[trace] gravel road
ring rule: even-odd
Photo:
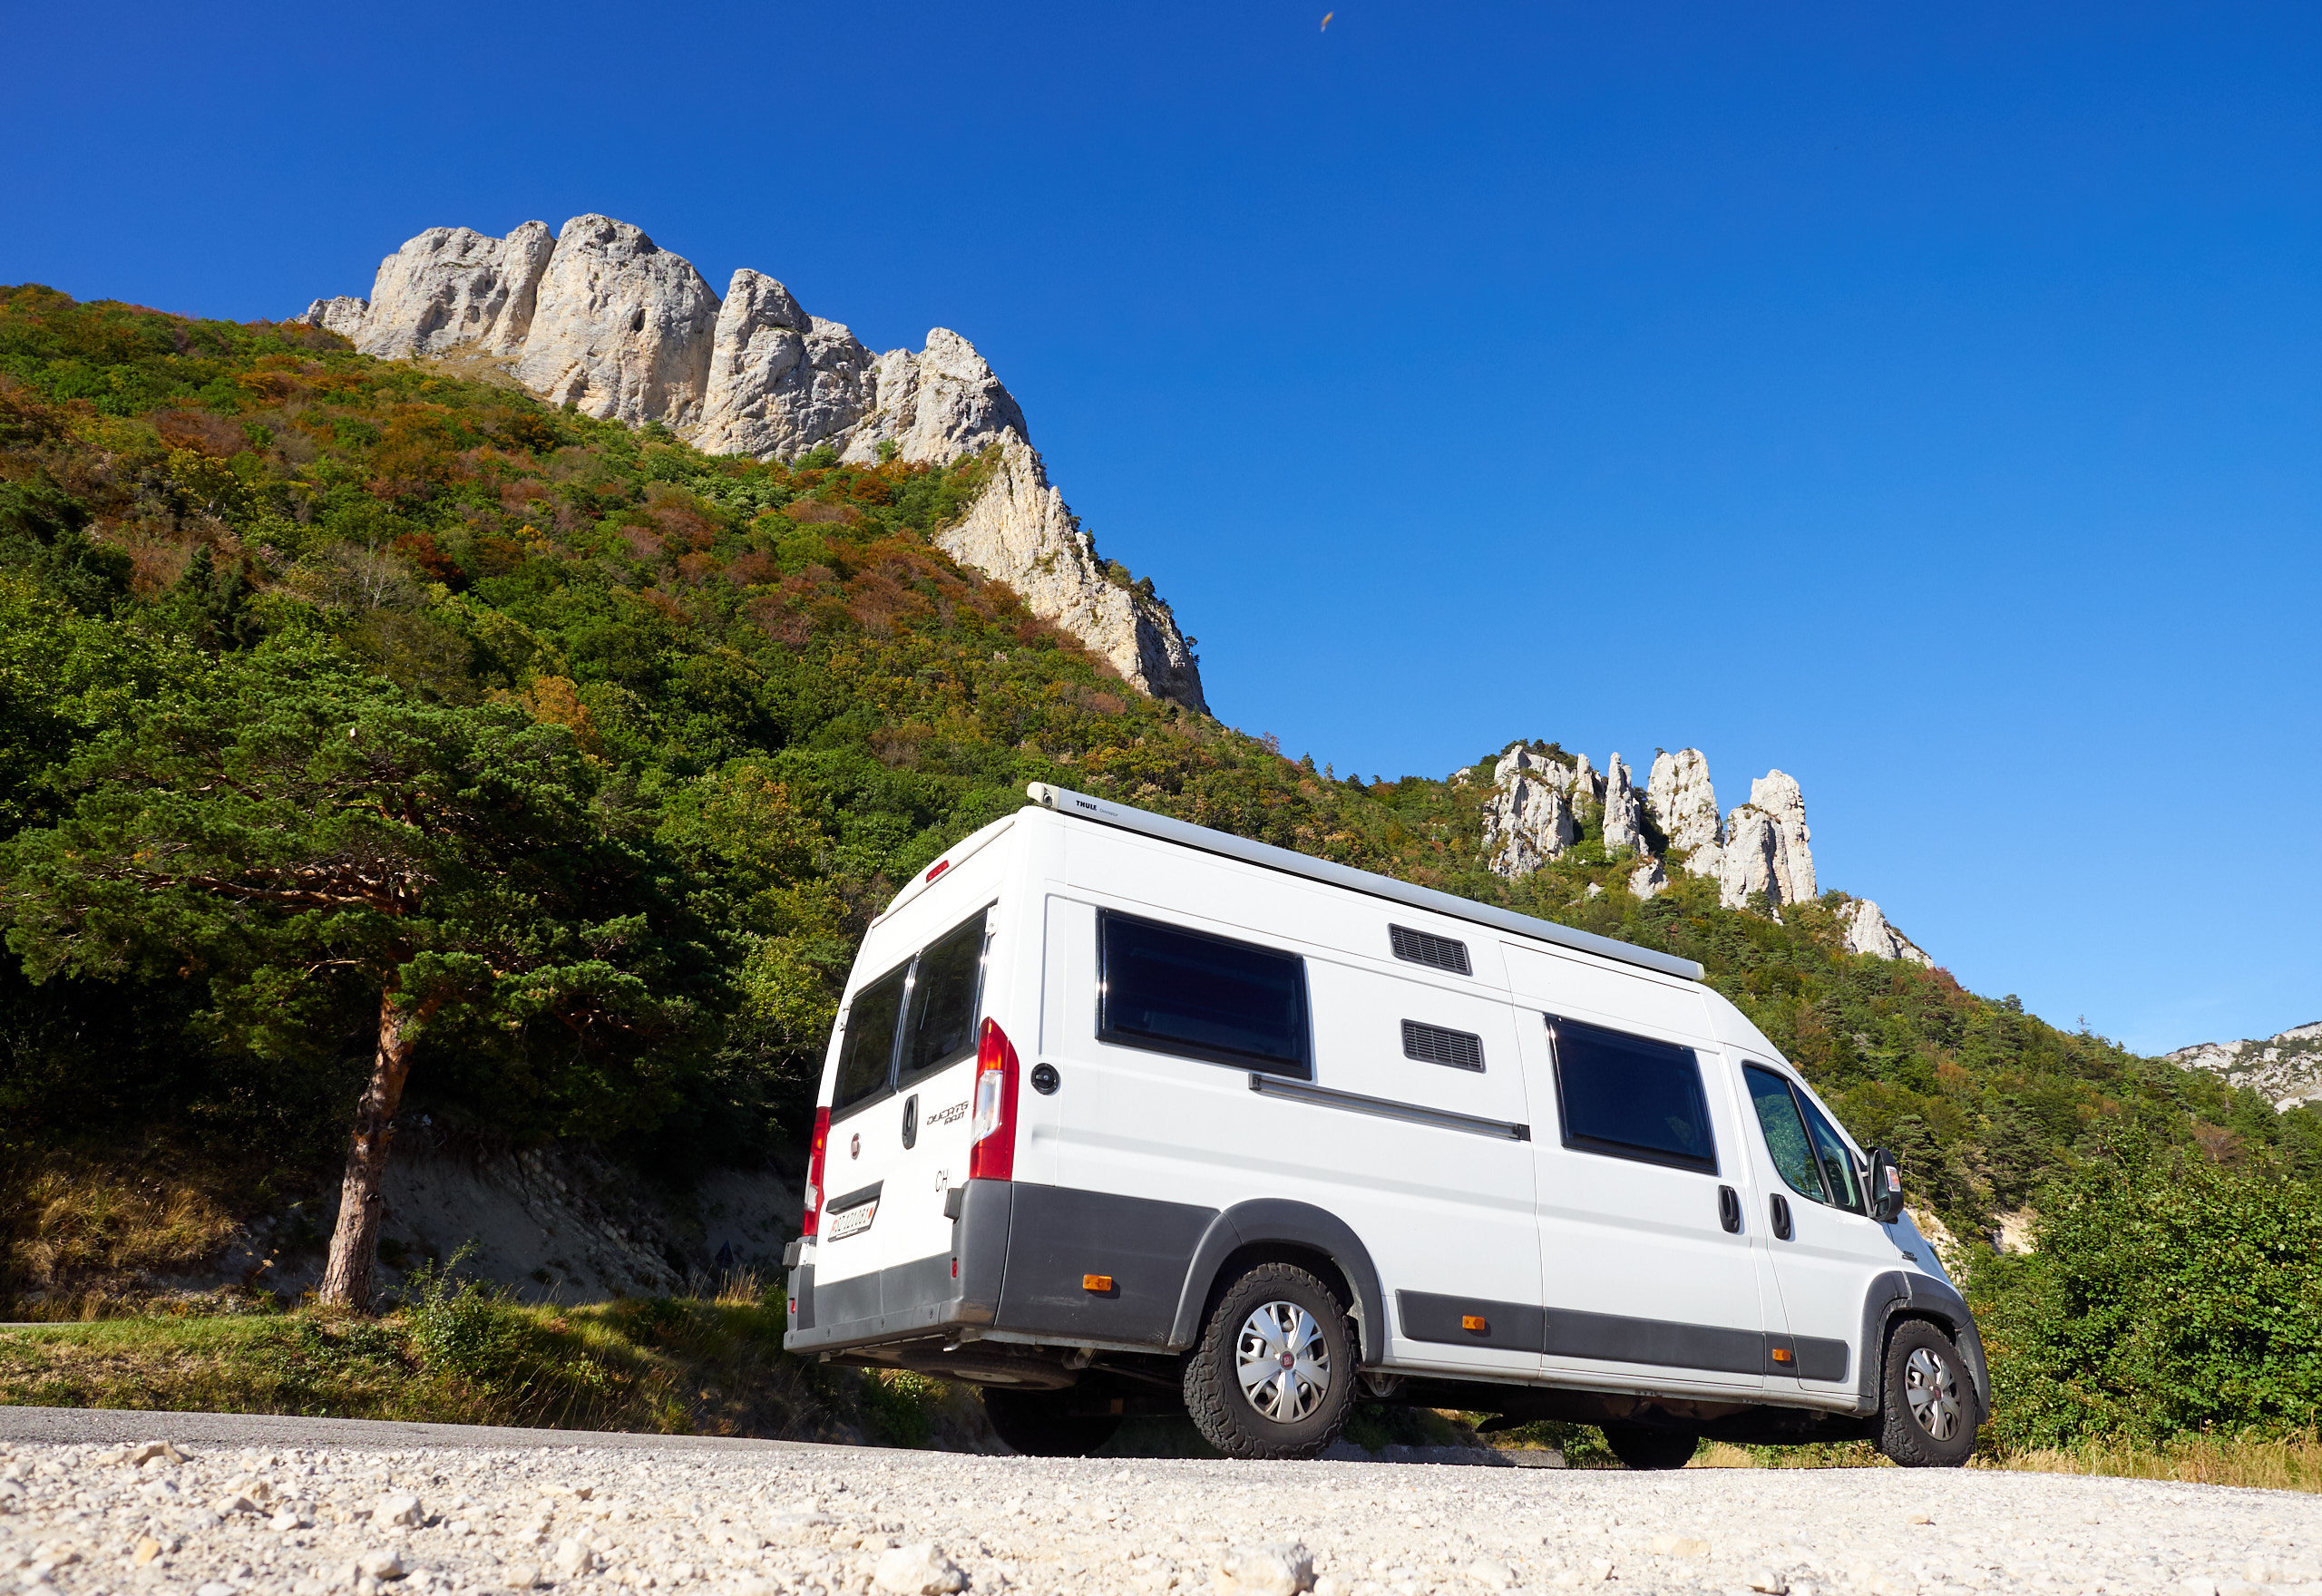
[[[998,1458],[760,1442],[597,1435],[345,1421],[0,1408],[0,1594],[355,1592],[356,1596],[546,1587],[581,1592],[653,1589],[714,1596],[942,1596],[946,1593],[1215,1592],[1215,1596],[1478,1596],[1502,1591],[1902,1596],[2015,1590],[2049,1593],[2163,1591],[2172,1596],[2322,1596],[2322,1502],[2311,1496],[2146,1483],[1978,1472],[1693,1470],[1659,1474],[1332,1462],[1297,1464]]]

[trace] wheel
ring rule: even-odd
[[[1314,1456],[1340,1435],[1356,1397],[1355,1353],[1346,1308],[1316,1276],[1293,1264],[1263,1265],[1235,1281],[1218,1302],[1185,1368],[1184,1386],[1188,1412],[1205,1439],[1228,1456],[1272,1459]]]
[[[1898,1322],[1888,1340],[1885,1362],[1879,1450],[1902,1466],[1958,1467],[1965,1465],[1976,1447],[1975,1397],[1970,1376],[1955,1344],[1932,1324],[1914,1319]]]
[[[1018,1454],[1038,1456],[1088,1455],[1099,1448],[1117,1433],[1122,1420],[1116,1415],[1074,1415],[1070,1410],[1078,1393],[1073,1390],[1018,1390],[986,1387],[982,1394],[985,1410],[995,1432]]]
[[[1602,1426],[1608,1446],[1625,1467],[1634,1470],[1664,1470],[1683,1468],[1692,1460],[1698,1447],[1698,1437],[1689,1433],[1630,1426],[1609,1425]]]

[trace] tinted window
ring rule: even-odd
[[[1775,1073],[1757,1066],[1745,1066],[1745,1076],[1772,1162],[1783,1180],[1794,1192],[1818,1202],[1829,1201],[1818,1169],[1818,1161],[1788,1082]]]
[[[1805,1115],[1825,1182],[1836,1205],[1856,1212],[1865,1212],[1852,1155],[1839,1133],[1817,1109],[1801,1096],[1800,1105]]]
[[[1715,1149],[1697,1058],[1690,1049],[1566,1020],[1550,1020],[1566,1146],[1714,1173],[1717,1169]]]
[[[860,990],[849,1007],[833,1104],[834,1111],[844,1109],[884,1089],[888,1084],[900,1007],[905,987],[906,967],[895,970]]]
[[[981,913],[931,945],[919,956],[912,981],[902,1061],[902,1074],[905,1083],[974,1053],[986,917]]]
[[[1098,1034],[1105,1040],[1269,1072],[1305,1076],[1311,1073],[1303,961],[1296,956],[1109,911],[1099,911],[1100,995]]]

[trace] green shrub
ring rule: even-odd
[[[2268,1164],[2225,1168],[2200,1152],[2138,1144],[2122,1157],[2097,1162],[2049,1185],[2039,1199],[2034,1252],[2013,1256],[1978,1253],[1968,1283],[1993,1367],[1995,1437],[2006,1447],[2061,1447],[2106,1434],[2153,1441],[2205,1432],[2284,1435],[2312,1427],[2322,1416],[2322,1196]]]

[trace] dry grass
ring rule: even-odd
[[[1978,1458],[1976,1465],[2029,1472],[2099,1475],[2322,1494],[2322,1435],[2310,1429],[2301,1435],[2278,1438],[2187,1436],[2157,1445],[2118,1440],[2094,1441],[2072,1449],[2027,1451],[1987,1462]]]
[[[757,1294],[751,1280],[734,1277],[713,1297],[623,1300],[571,1308],[518,1305],[486,1289],[443,1292],[376,1321],[317,1310],[200,1318],[119,1319],[0,1330],[0,1405],[290,1414],[654,1433],[736,1435],[971,1450],[990,1433],[968,1390],[902,1372],[860,1373],[798,1360],[781,1348],[786,1309],[778,1292]]]
[[[0,1306],[19,1318],[54,1319],[100,1318],[134,1289],[141,1276],[196,1272],[226,1243],[236,1227],[216,1181],[155,1173],[141,1161],[125,1166],[93,1167],[83,1162],[55,1159],[34,1167],[0,1186]]]
[[[2090,1442],[2074,1448],[1979,1454],[1968,1465],[1978,1469],[2131,1478],[2322,1494],[2322,1435],[2311,1431],[2286,1437],[2196,1435],[2157,1444],[2115,1439]],[[1842,1445],[1792,1447],[1744,1447],[1714,1442],[1704,1447],[1690,1467],[1893,1467],[1868,1441]]]

